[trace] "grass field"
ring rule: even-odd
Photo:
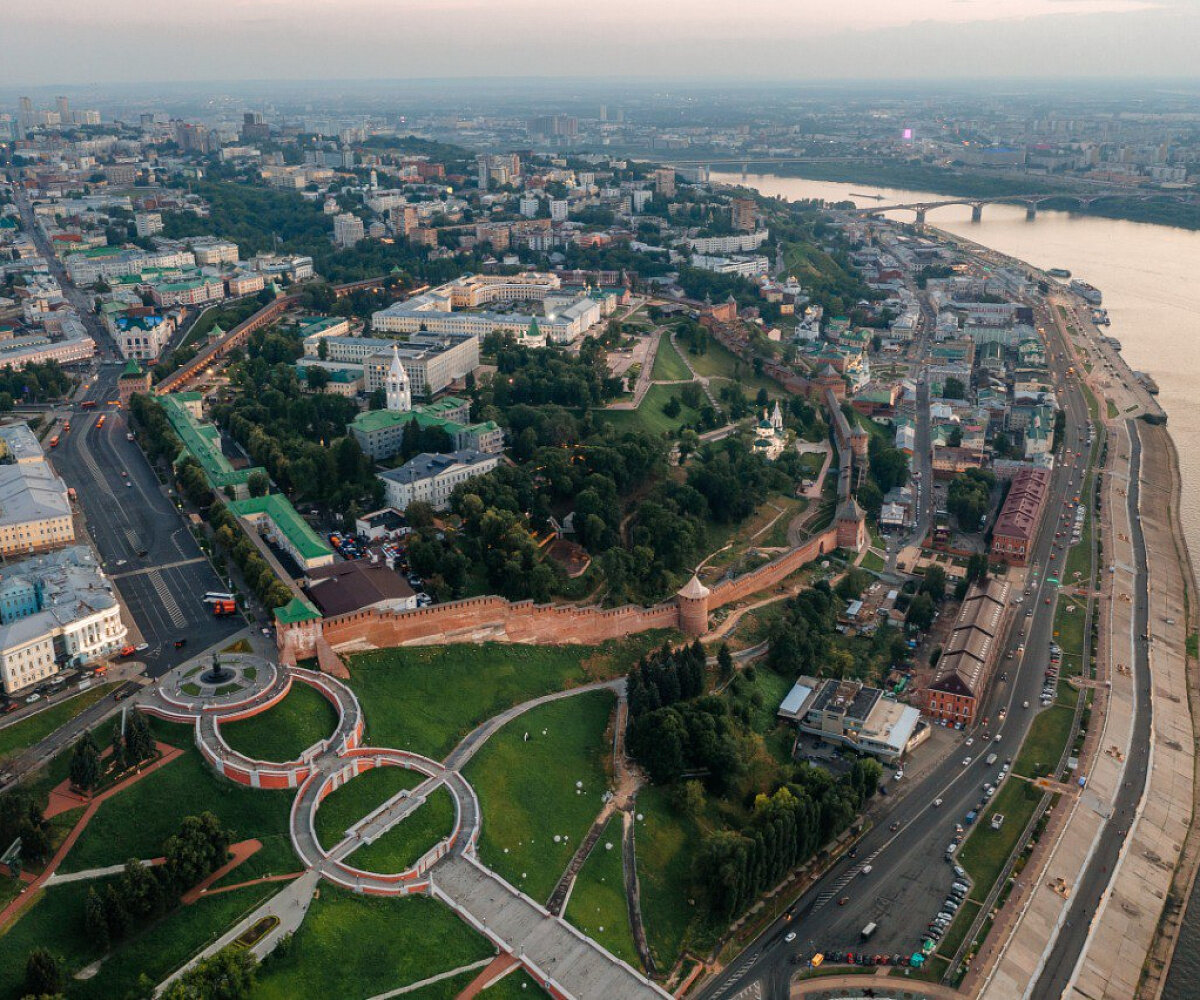
[[[660,339],[652,370],[652,379],[656,381],[668,381],[691,380],[693,375],[665,332]]]
[[[93,687],[67,700],[45,709],[32,716],[6,726],[0,730],[0,765],[9,757],[18,755],[73,719],[104,696],[115,687],[115,682]]]
[[[1075,711],[1060,705],[1054,705],[1042,711],[1034,721],[1013,767],[1013,774],[1033,778],[1050,775],[1055,767],[1070,736]]]
[[[1010,778],[993,798],[989,808],[976,822],[975,827],[959,851],[958,862],[968,872],[973,882],[969,898],[982,905],[1044,794],[1027,782]],[[1005,821],[999,831],[991,829],[990,819],[996,813],[1004,813]]]
[[[879,572],[883,571],[886,566],[885,559],[869,549],[864,555],[860,563],[861,568],[870,571]]]
[[[951,961],[969,930],[981,907],[979,903],[966,899],[957,913],[946,934],[938,945],[937,952]]]
[[[511,644],[456,645],[440,647],[404,647],[353,655],[349,659],[350,682],[362,702],[371,744],[410,750],[441,759],[473,728],[514,704],[589,681],[624,675],[641,655],[670,637],[670,632],[652,632],[596,646],[531,646]]]
[[[216,775],[190,743],[191,727],[154,722],[156,736],[162,734],[174,742],[186,741],[183,755],[103,803],[60,867],[65,872],[122,863],[132,857],[143,859],[159,856],[165,839],[175,833],[184,817],[211,810],[233,834],[234,841],[256,836],[265,845],[256,857],[259,864],[272,865],[275,872],[294,871],[297,865],[287,832],[290,809],[294,793],[286,790],[268,791],[251,789]]]
[[[349,864],[362,870],[386,874],[396,874],[406,871],[432,847],[451,833],[455,818],[454,799],[445,787],[437,787],[424,803],[372,843],[359,848],[346,859]]]
[[[334,733],[338,722],[336,708],[319,692],[305,683],[295,682],[284,700],[267,711],[243,721],[221,726],[222,735],[231,748],[253,759],[276,762],[297,760],[305,750]]]
[[[376,767],[360,774],[327,795],[320,804],[314,820],[318,840],[326,850],[330,850],[344,837],[346,830],[400,791],[414,788],[426,778],[418,772],[395,766]]]
[[[1063,651],[1060,677],[1064,679],[1068,677],[1080,675],[1083,671],[1086,647],[1085,626],[1087,601],[1083,599],[1062,595],[1058,602],[1053,624],[1054,638]]]
[[[746,393],[755,394],[759,388],[766,388],[769,393],[777,395],[782,393],[781,385],[768,378],[756,376],[751,365],[744,362],[721,344],[710,338],[707,343],[706,353],[699,355],[688,354],[688,359],[698,376],[726,379],[741,386]]]
[[[143,973],[157,983],[279,888],[279,884],[265,884],[201,899],[194,906],[180,907],[117,945],[92,979],[84,981],[69,980],[68,993],[72,1000],[107,1000],[128,996]],[[46,947],[63,959],[70,974],[101,956],[101,952],[88,937],[84,924],[84,903],[90,886],[104,887],[102,882],[77,882],[50,888],[4,935],[0,954],[0,1000],[18,1000],[23,994],[22,985],[26,955],[35,947]]]
[[[622,817],[619,813],[611,819],[577,877],[565,915],[567,920],[610,952],[636,968],[640,967],[628,916],[627,900],[624,888],[622,861]]]
[[[645,817],[635,828],[635,847],[641,895],[642,915],[650,950],[659,969],[672,967],[684,944],[689,926],[698,912],[689,900],[692,859],[699,850],[702,836],[695,822],[679,813],[670,802],[668,792],[659,787],[647,786],[638,791],[637,811]]]
[[[663,410],[671,398],[679,396],[681,385],[652,385],[646,393],[639,407],[635,410],[616,410],[608,409],[591,411],[595,417],[615,426],[618,431],[642,431],[653,436],[677,433],[684,425],[695,425],[699,418],[699,411],[686,406],[680,401],[680,413],[675,417],[669,417]]]
[[[294,938],[290,951],[281,959],[270,959],[263,967],[250,1000],[291,1000],[298,997],[336,997],[340,1000],[361,1000],[494,955],[494,948],[440,902],[421,896],[393,899],[364,897],[324,883]],[[412,995],[437,997],[440,993]]]
[[[604,689],[540,706],[508,723],[483,746],[465,769],[465,776],[472,784],[480,801],[482,824],[478,857],[487,866],[539,902],[545,901],[601,808],[601,797],[607,788],[604,760],[611,749],[604,736],[615,697]],[[576,782],[583,782],[579,795]]]

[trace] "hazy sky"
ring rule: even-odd
[[[1194,76],[1200,29],[1200,0],[709,0],[101,0],[0,0],[0,85],[148,81],[525,76],[751,77],[777,79],[979,76]]]

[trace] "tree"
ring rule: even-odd
[[[93,887],[89,889],[85,902],[84,922],[88,937],[102,950],[107,950],[110,940],[107,910],[103,900]]]
[[[264,496],[268,493],[270,485],[270,480],[266,473],[262,471],[256,470],[250,474],[247,480],[247,488],[251,497],[259,497]]]
[[[694,819],[700,817],[704,812],[706,801],[704,786],[699,780],[691,779],[679,786],[677,793],[677,806],[684,814]]]
[[[934,604],[929,595],[923,593],[917,595],[910,604],[906,617],[907,624],[921,631],[927,631],[932,624],[934,616]]]
[[[131,711],[126,715],[125,750],[127,760],[131,763],[139,763],[148,759],[154,755],[156,747],[154,738],[146,718],[141,712]]]
[[[680,415],[682,408],[679,398],[673,394],[662,407],[662,412],[669,418],[674,419]]]
[[[181,891],[195,884],[224,863],[228,852],[230,836],[213,813],[207,811],[198,816],[189,816],[184,819],[178,832],[167,840],[164,846],[167,870],[175,887]]]
[[[47,994],[52,995],[60,993],[64,986],[64,979],[61,960],[45,948],[36,948],[30,952],[26,960],[24,986],[24,993],[36,996]]]
[[[734,672],[734,664],[732,656],[726,643],[722,643],[718,651],[717,660],[719,673],[721,678],[727,680],[733,676]]]
[[[923,579],[919,588],[919,592],[930,596],[936,604],[944,600],[947,576],[942,566],[932,565],[926,569]]]
[[[966,580],[969,582],[981,581],[986,579],[989,571],[988,559],[985,553],[973,553],[969,558],[966,573]]]
[[[965,399],[965,386],[961,380],[951,376],[946,379],[943,385],[942,393],[942,397],[946,399],[959,400]]]
[[[99,782],[101,771],[99,752],[90,732],[86,731],[76,743],[72,755],[69,772],[71,784],[82,791],[91,791]]]

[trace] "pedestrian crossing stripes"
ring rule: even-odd
[[[861,874],[865,866],[871,864],[883,849],[879,849],[868,856],[862,863],[851,868],[837,879],[829,889],[824,890],[817,896],[812,910],[813,914],[817,913],[850,884],[853,879]]]
[[[147,575],[173,625],[179,629],[187,623],[187,618],[168,588],[159,571],[155,570],[147,574]]]

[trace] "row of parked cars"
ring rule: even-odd
[[[965,872],[961,867],[955,866],[956,878],[939,911],[929,922],[920,948],[924,954],[930,954],[941,940],[971,888],[965,878]]]

